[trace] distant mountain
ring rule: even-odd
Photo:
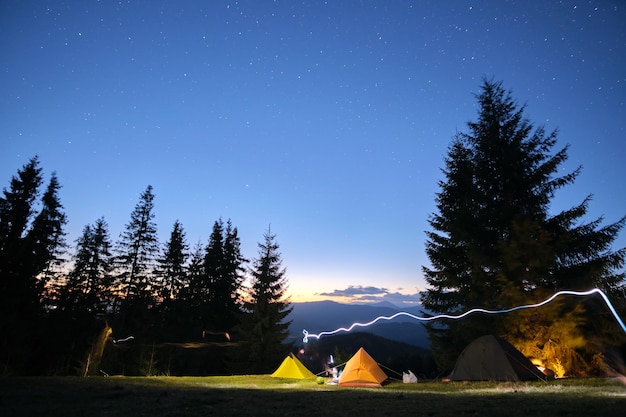
[[[421,378],[425,377],[432,378],[437,374],[436,365],[432,354],[429,350],[412,345],[391,340],[366,332],[352,332],[323,337],[318,340],[313,340],[299,349],[297,354],[300,360],[313,372],[318,374],[324,371],[331,354],[338,369],[343,369],[343,366],[361,346],[378,363],[389,377],[402,380],[402,373],[411,370]]]
[[[401,311],[409,313],[421,318],[425,315],[418,306],[402,310],[390,303],[371,305],[362,305],[344,304],[331,301],[321,301],[319,302],[293,303],[293,311],[288,317],[292,322],[289,328],[289,341],[301,341],[303,337],[303,330],[307,330],[311,334],[318,334],[324,331],[331,331],[342,327],[347,328],[356,322],[367,323],[381,316],[389,317]],[[429,349],[430,345],[425,328],[421,322],[406,316],[400,316],[390,320],[381,320],[370,326],[364,327],[355,327],[353,332],[366,332],[383,337],[387,339]]]
[[[367,303],[356,303],[352,305],[361,305],[373,307],[384,307],[398,310],[400,307],[388,301],[379,301],[381,302]]]

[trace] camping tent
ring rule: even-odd
[[[456,381],[467,380],[523,381],[545,379],[545,376],[524,355],[508,342],[498,337],[491,335],[486,335],[475,340],[466,347],[460,355],[449,378]]]
[[[340,377],[337,383],[341,386],[359,386],[380,387],[382,382],[388,378],[386,375],[370,355],[361,347],[350,360],[346,364]]]
[[[285,358],[281,364],[273,374],[271,374],[271,377],[282,378],[300,379],[304,379],[315,378],[315,375],[310,371],[291,353],[290,355]]]

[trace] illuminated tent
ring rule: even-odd
[[[346,364],[341,375],[338,380],[338,384],[342,386],[381,387],[381,383],[385,381],[388,377],[369,354],[361,347],[350,360]]]
[[[459,381],[467,380],[472,381],[524,381],[545,379],[545,375],[534,366],[529,359],[508,342],[498,337],[491,335],[487,335],[479,338],[470,343],[460,355],[450,376],[450,380]]]
[[[291,353],[290,355],[285,358],[281,364],[273,374],[271,374],[271,377],[279,378],[304,379],[315,378],[315,375],[310,371]]]

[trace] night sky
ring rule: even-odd
[[[207,242],[214,220],[230,218],[239,230],[244,257],[253,258],[268,226],[277,235],[293,301],[325,299],[415,301],[414,294],[425,287],[420,266],[429,264],[424,249],[428,215],[435,210],[434,198],[446,151],[453,136],[477,116],[476,96],[483,78],[499,80],[527,110],[525,115],[536,125],[559,131],[557,148],[571,145],[563,173],[584,166],[577,182],[558,193],[552,207],[555,212],[577,205],[589,194],[594,195],[586,222],[601,216],[611,223],[626,215],[626,131],[626,4],[622,1],[173,1],[31,1],[0,1],[0,187],[8,187],[12,175],[37,154],[47,179],[55,170],[62,185],[60,197],[68,217],[67,240],[73,245],[85,225],[104,215],[115,242],[146,186],[154,186],[156,222],[162,242],[166,242],[175,220],[181,220],[190,245]],[[613,249],[626,246],[624,232]]]

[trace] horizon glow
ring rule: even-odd
[[[544,301],[534,304],[522,305],[506,309],[498,310],[490,310],[479,308],[472,309],[459,315],[455,315],[443,314],[430,317],[420,317],[404,311],[399,312],[390,316],[380,316],[367,323],[361,323],[357,322],[346,328],[342,327],[331,331],[324,331],[317,334],[311,334],[305,329],[303,329],[303,342],[308,343],[308,338],[314,338],[319,340],[320,337],[336,334],[342,332],[350,332],[356,327],[368,327],[382,320],[388,321],[400,316],[406,316],[419,321],[431,321],[441,319],[449,319],[456,320],[461,319],[473,313],[496,314],[504,314],[523,309],[538,308],[551,302],[561,295],[584,296],[589,296],[596,293],[601,296],[617,322],[626,334],[626,326],[622,320],[606,295],[598,287],[587,291],[574,291],[564,290],[556,293]]]

